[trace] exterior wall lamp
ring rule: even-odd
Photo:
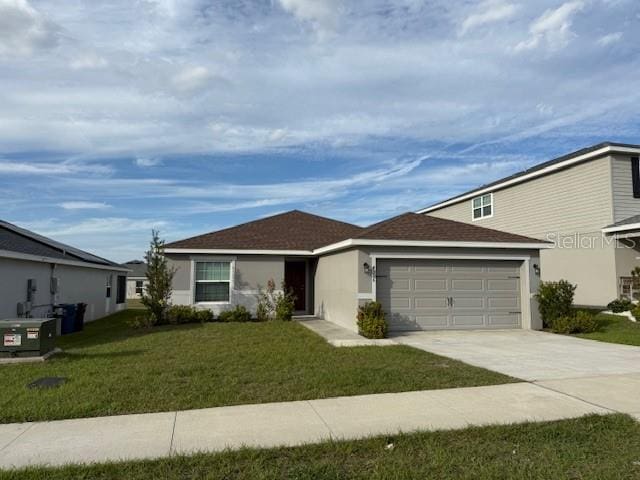
[[[541,272],[540,266],[537,264],[533,264],[533,268],[534,272],[537,276],[539,276]]]

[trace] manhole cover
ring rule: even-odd
[[[26,386],[31,389],[38,388],[44,389],[57,387],[65,383],[67,379],[63,377],[43,377],[32,382]]]

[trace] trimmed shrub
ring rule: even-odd
[[[237,305],[234,309],[221,312],[218,318],[219,322],[250,322],[252,319],[251,313],[242,305]]]
[[[633,303],[629,299],[625,298],[620,298],[612,301],[607,305],[607,309],[615,313],[620,313],[625,311],[629,311],[633,307]]]
[[[193,323],[199,323],[212,322],[214,318],[213,313],[209,310],[199,310],[192,306],[178,305],[174,305],[169,308],[166,317],[169,324],[175,325]]]
[[[551,328],[553,332],[563,334],[590,333],[596,331],[598,327],[598,323],[594,315],[589,312],[581,310],[578,310],[572,315],[558,317],[554,319]]]
[[[561,280],[556,282],[541,282],[536,297],[538,303],[538,307],[545,327],[552,327],[554,320],[560,317],[571,317],[573,300],[576,286],[565,280]]]
[[[357,323],[359,334],[367,338],[374,339],[381,339],[386,337],[388,329],[388,327],[382,305],[378,302],[367,302],[358,308],[357,319]]]
[[[634,317],[637,320],[635,321],[640,321],[640,305],[633,307],[631,311],[631,312]]]

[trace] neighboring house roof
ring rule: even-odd
[[[139,278],[146,277],[147,265],[144,261],[138,260],[133,260],[123,264],[130,269],[131,273],[129,274],[129,278]]]
[[[191,249],[213,249],[258,250],[310,251],[316,248],[336,242],[357,234],[362,228],[351,224],[299,211],[294,210],[288,212],[246,223],[233,227],[170,243],[164,246],[168,249],[184,248]]]
[[[361,232],[354,238],[359,239],[382,240],[439,241],[482,242],[523,243],[540,242],[531,238],[460,222],[409,212],[372,225]]]
[[[129,270],[119,264],[68,245],[53,240],[5,221],[0,220],[0,256],[9,257],[19,257],[27,259],[45,261],[58,260],[64,263],[74,262],[99,267],[112,267],[116,270]]]
[[[259,253],[282,253],[315,255],[359,245],[448,246],[512,246],[518,248],[544,248],[549,242],[468,224],[409,212],[375,224],[365,228],[316,216],[296,210],[234,227],[166,245],[166,253],[194,252],[217,253],[249,251]]]
[[[621,232],[631,230],[636,230],[640,229],[640,215],[635,215],[614,223],[602,229],[602,231],[606,233],[610,233]]]
[[[593,146],[581,149],[539,164],[522,171],[481,186],[421,209],[416,213],[426,213],[458,202],[479,195],[487,193],[515,184],[519,183],[548,174],[581,162],[591,160],[612,153],[629,153],[640,154],[640,145],[629,144],[610,142],[604,142]]]

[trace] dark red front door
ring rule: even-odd
[[[306,261],[285,261],[285,284],[288,289],[291,289],[296,297],[295,304],[295,311],[306,311]]]

